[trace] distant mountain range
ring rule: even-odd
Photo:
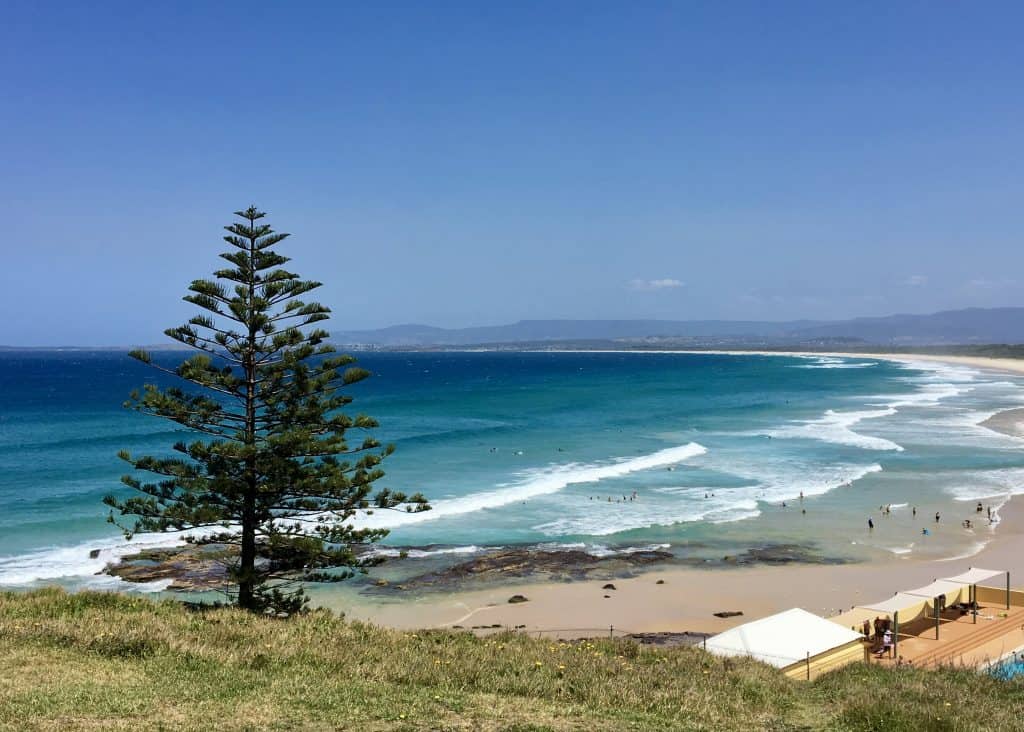
[[[332,331],[332,342],[353,348],[416,349],[483,347],[528,348],[659,348],[781,348],[802,346],[813,349],[882,346],[904,348],[931,346],[971,346],[995,344],[1024,344],[1024,308],[1011,307],[988,309],[974,308],[923,315],[896,315],[833,321],[815,320],[776,321],[685,320],[527,320],[505,325],[452,329],[412,324],[372,330]],[[123,350],[126,346],[78,346],[61,346],[65,350]],[[53,350],[58,347],[37,347],[33,349],[0,345],[0,351]],[[182,348],[171,341],[146,347],[163,350]]]
[[[689,343],[695,345],[785,344],[846,342],[895,346],[1024,343],[1024,308],[971,308],[924,315],[896,315],[835,321],[799,320],[795,321],[659,320],[524,320],[513,324],[455,329],[447,329],[424,325],[400,325],[374,330],[332,332],[332,340],[340,344],[394,348],[407,347],[481,346],[502,344],[589,341]]]

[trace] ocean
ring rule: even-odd
[[[1024,491],[1024,441],[989,430],[980,424],[994,413],[1024,404],[1024,379],[952,365],[854,358],[652,353],[372,353],[357,354],[374,377],[352,387],[353,409],[380,420],[379,439],[396,444],[381,485],[428,495],[434,510],[413,515],[384,511],[359,521],[392,529],[384,547],[414,547],[411,557],[468,555],[493,546],[571,547],[602,554],[657,546],[687,557],[720,557],[755,545],[799,543],[828,558],[870,561],[968,557],[989,542],[998,525],[974,510],[977,500],[996,511],[1010,495]],[[104,494],[126,492],[118,479],[125,469],[116,452],[163,453],[184,434],[172,424],[121,407],[130,390],[157,379],[155,372],[117,352],[54,351],[0,353],[0,587],[28,587],[55,582],[66,586],[161,590],[95,574],[107,563],[140,547],[174,543],[177,537],[141,535],[129,545],[105,519]],[[182,354],[159,353],[158,361],[175,364]]]

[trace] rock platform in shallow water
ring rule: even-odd
[[[173,581],[167,590],[182,592],[197,592],[223,589],[228,581],[227,565],[238,552],[235,548],[227,545],[211,544],[203,546],[192,545],[162,549],[146,549],[136,554],[124,556],[118,564],[108,564],[101,573],[119,577],[127,582],[144,583],[169,579]]]
[[[462,589],[471,585],[527,580],[540,581],[573,581],[634,576],[639,569],[665,565],[712,568],[755,565],[814,564],[839,564],[845,560],[822,556],[809,546],[794,544],[776,544],[749,548],[739,553],[716,558],[680,556],[662,549],[641,549],[596,555],[580,549],[551,550],[528,546],[487,549],[470,558],[399,579],[377,579],[362,588],[367,593],[393,593],[405,591],[448,591]],[[109,564],[102,572],[136,584],[171,579],[170,591],[195,592],[223,589],[228,580],[228,566],[238,551],[230,545],[212,544],[208,545],[145,550],[124,557],[119,564]],[[414,571],[419,559],[400,555],[387,561]]]

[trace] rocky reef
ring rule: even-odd
[[[821,556],[812,547],[796,544],[774,544],[748,548],[736,554],[709,558],[707,547],[699,547],[704,554],[685,556],[661,549],[636,549],[596,554],[579,549],[555,549],[527,546],[486,549],[467,559],[446,562],[428,561],[409,555],[415,547],[400,548],[398,556],[388,559],[388,567],[401,571],[402,579],[375,579],[366,583],[362,591],[369,593],[394,593],[404,591],[445,591],[510,581],[551,581],[564,582],[593,579],[610,579],[634,576],[638,571],[655,566],[726,567],[733,566],[803,564],[838,564],[846,560]],[[169,591],[197,592],[223,589],[228,580],[228,566],[238,550],[230,545],[212,544],[144,550],[107,566],[103,572],[133,583],[172,579]]]

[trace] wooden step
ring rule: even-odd
[[[990,622],[986,621],[984,626],[964,637],[914,658],[914,663],[918,666],[938,665],[954,662],[965,654],[1016,629],[1023,619],[1010,617]]]

